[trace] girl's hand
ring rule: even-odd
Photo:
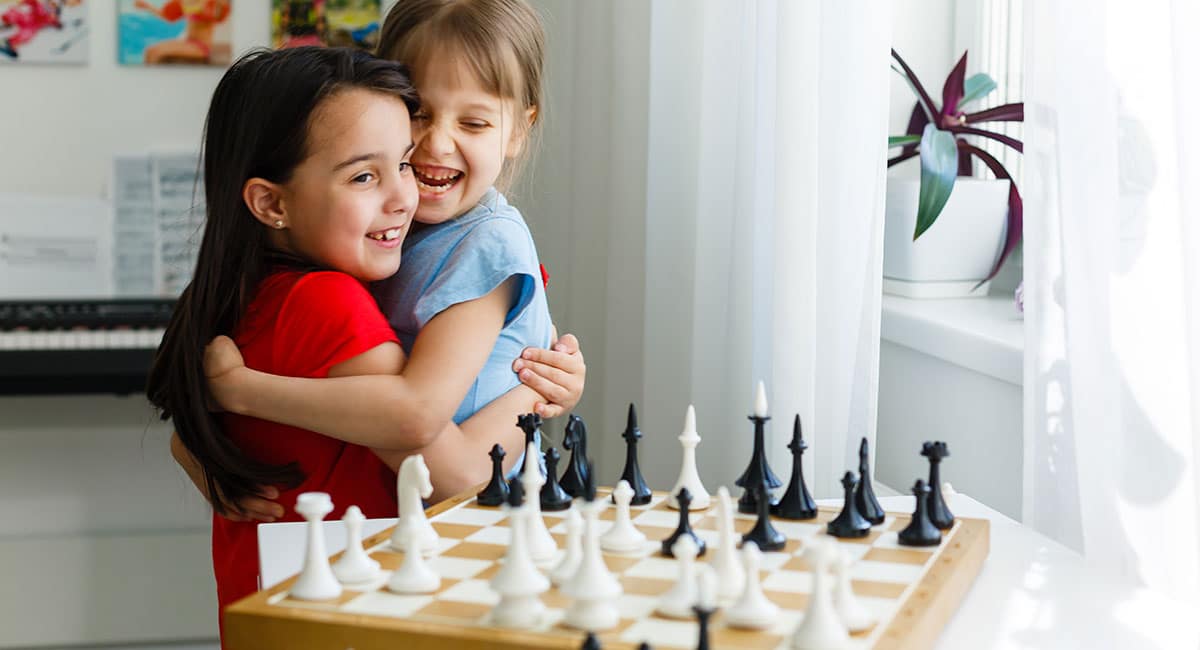
[[[257,521],[269,523],[284,515],[284,507],[274,501],[279,497],[279,490],[272,486],[260,486],[257,496],[247,496],[234,503],[223,501],[225,509],[224,517],[232,521],[240,522]],[[199,464],[186,448],[175,431],[170,441],[170,448],[172,456],[191,481],[201,495],[212,505],[213,500],[208,491],[203,471]]]
[[[548,402],[535,404],[535,412],[547,419],[559,416],[572,410],[580,399],[584,389],[586,374],[586,367],[579,343],[575,336],[568,333],[559,338],[549,350],[532,347],[526,348],[513,364],[513,370],[518,373],[520,381],[541,394]]]
[[[245,363],[242,354],[234,341],[227,336],[222,335],[215,338],[206,346],[204,356],[204,369],[210,395],[216,404],[209,404],[210,410],[224,410],[236,413],[237,379],[241,371],[245,369]]]

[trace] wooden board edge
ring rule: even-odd
[[[959,528],[939,555],[934,566],[929,569],[924,579],[910,596],[904,609],[898,613],[875,647],[875,650],[923,650],[933,646],[944,630],[949,620],[959,609],[961,602],[980,572],[990,550],[990,521],[982,519],[958,518]]]

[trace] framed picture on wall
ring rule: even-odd
[[[61,64],[85,64],[88,59],[88,29],[86,0],[0,0],[0,65],[16,63]]]
[[[378,42],[381,14],[380,0],[272,0],[272,45],[277,48],[283,48],[310,45],[322,46],[355,47],[366,50],[373,50]]]
[[[118,60],[123,65],[150,65],[179,64],[224,66],[230,63],[232,56],[230,15],[232,0],[118,0]]]

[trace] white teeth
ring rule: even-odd
[[[390,229],[384,233],[384,239],[388,240],[392,240],[397,239],[400,235],[400,229],[396,228],[397,229]]]
[[[435,194],[440,194],[444,193],[450,189],[451,185],[430,185],[422,181],[418,180],[418,184],[422,189]]]

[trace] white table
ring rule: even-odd
[[[977,580],[935,646],[939,650],[985,649],[1004,650],[1031,649],[1111,649],[1200,648],[1200,604],[1176,602],[1149,591],[1122,585],[1099,570],[1089,567],[1080,555],[963,494],[947,494],[948,505],[956,515],[991,520],[990,553]],[[270,587],[300,571],[303,563],[304,523],[260,524],[259,541],[263,587]],[[331,554],[344,548],[345,532],[340,520],[325,523],[327,549]],[[912,511],[912,496],[892,496],[879,499],[886,511]],[[367,520],[363,536],[368,536],[395,524],[395,519]]]

